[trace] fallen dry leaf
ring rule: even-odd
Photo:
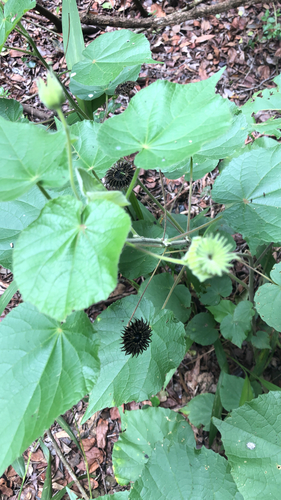
[[[120,415],[119,411],[117,407],[114,407],[110,409],[110,416],[111,420],[115,420],[120,419]]]
[[[106,445],[106,437],[108,430],[108,421],[106,420],[100,419],[97,426],[96,430],[96,434],[97,444],[98,448],[104,449]]]
[[[156,17],[165,17],[166,15],[164,11],[162,9],[160,5],[156,4],[152,4],[150,8],[150,13]]]
[[[203,35],[199,37],[196,37],[195,42],[195,44],[201,43],[211,39],[215,37],[215,35]]]
[[[95,444],[96,442],[96,438],[90,438],[88,439],[82,439],[82,442],[85,453],[86,452],[92,448]]]

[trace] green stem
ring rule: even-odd
[[[67,144],[68,166],[69,170],[70,183],[74,194],[78,201],[80,199],[75,185],[74,178],[73,170],[72,157],[71,142],[69,130],[68,125],[63,114],[62,110],[59,108],[57,111],[59,117],[63,126],[66,135],[67,143]]]
[[[253,261],[253,257],[249,255],[248,254],[249,263],[250,261],[249,272],[249,301],[253,303],[254,303],[254,274]]]
[[[231,273],[228,273],[228,275],[231,279],[235,281],[239,284],[242,285],[249,293],[249,289],[248,285],[241,280]]]
[[[34,51],[35,56],[41,61],[45,68],[49,71],[52,69],[41,55],[36,46],[36,45],[33,40],[25,29],[20,22],[18,23],[20,29],[16,29],[20,34],[26,38],[32,47]],[[71,105],[79,115],[81,115],[84,119],[88,120],[89,118],[88,117],[84,112],[77,104],[55,73],[53,72],[54,76],[56,77],[62,88],[68,100]]]
[[[176,286],[179,282],[183,273],[185,268],[183,266],[179,273],[170,290],[167,296],[161,309],[165,309],[166,306]]]
[[[138,178],[138,183],[145,192],[163,213],[165,213],[165,211],[161,204],[158,201],[150,192]],[[167,212],[167,216],[172,223],[181,234],[181,237],[184,232],[182,228],[173,217],[169,212]]]
[[[170,241],[174,241],[184,236],[188,236],[193,233],[202,229],[210,225],[215,223],[218,220],[222,218],[222,215],[219,216],[215,218],[217,219],[213,219],[204,224],[186,232],[182,234],[169,239],[168,238],[169,243]]]
[[[28,55],[33,56],[34,54],[32,52],[28,51],[18,48],[14,49],[16,48],[4,45],[3,48],[7,49],[8,50],[16,50],[17,52],[21,52]]]
[[[126,241],[133,244],[138,245],[150,246],[161,247],[167,248],[168,247],[176,245],[186,245],[187,241],[186,240],[182,240],[175,242],[177,243],[171,242],[171,243],[166,240],[163,241],[162,239],[154,238],[147,238],[141,237],[139,238],[128,238]]]
[[[140,168],[136,168],[134,175],[128,188],[126,194],[126,199],[129,200],[131,194],[134,188],[136,182],[138,178],[138,173],[139,175]]]
[[[263,258],[272,247],[273,246],[273,242],[271,242],[265,249],[257,259],[254,265],[255,269],[257,267]]]
[[[37,186],[41,192],[45,197],[47,200],[51,200],[52,199],[51,197],[43,187],[38,183],[37,182]]]
[[[191,209],[192,191],[192,184],[193,166],[193,159],[191,156],[190,161],[190,170],[189,189],[189,196],[188,209],[187,228],[187,232],[191,231],[190,230],[190,225]]]
[[[24,475],[22,479],[22,481],[18,497],[18,500],[20,500],[23,487],[26,477],[29,465],[33,451],[30,451],[27,462]]]
[[[126,242],[127,245],[141,252],[151,256],[156,259],[181,265],[186,265],[179,259],[175,259],[168,257],[163,257],[153,253],[154,252],[151,252],[133,244],[129,242]]]

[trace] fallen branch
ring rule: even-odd
[[[22,103],[23,108],[24,112],[28,114],[32,117],[38,118],[41,120],[45,120],[49,119],[53,117],[53,114],[51,114],[47,112],[34,107],[30,106],[26,104]]]
[[[227,0],[216,5],[202,5],[198,7],[195,7],[190,10],[177,12],[160,18],[151,17],[144,19],[126,19],[108,16],[109,15],[104,15],[82,14],[80,17],[81,22],[86,25],[97,25],[105,27],[108,26],[124,28],[131,28],[135,29],[142,28],[151,28],[155,29],[164,27],[168,25],[180,24],[186,21],[204,17],[211,15],[229,11],[231,9],[245,4],[249,5],[256,4],[255,0]]]

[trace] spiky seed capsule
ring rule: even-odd
[[[105,176],[105,182],[107,186],[112,189],[120,189],[125,188],[129,186],[134,174],[134,169],[128,161],[120,160],[114,164],[107,172]]]
[[[129,96],[131,91],[133,90],[136,83],[136,82],[131,81],[127,81],[127,82],[122,83],[117,86],[114,92],[115,95],[119,95],[121,94],[124,96]]]
[[[134,319],[124,330],[121,338],[123,346],[121,350],[125,352],[126,355],[132,355],[132,357],[137,356],[147,349],[151,341],[152,330],[149,325],[150,324],[142,319]]]

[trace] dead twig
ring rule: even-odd
[[[50,430],[51,429],[47,430],[47,434],[52,443],[53,446],[58,456],[65,467],[81,493],[83,498],[86,500],[90,500],[86,492],[68,463],[66,459],[60,449],[57,443]]]
[[[227,0],[215,5],[202,5],[198,7],[197,6],[187,11],[181,11],[159,18],[151,17],[144,19],[128,19],[116,18],[106,15],[82,14],[80,17],[81,22],[86,25],[92,25],[107,26],[138,29],[139,28],[151,28],[155,29],[164,27],[170,25],[180,24],[186,21],[209,16],[210,15],[228,11],[233,8],[247,4],[249,6],[256,3],[255,0]]]

